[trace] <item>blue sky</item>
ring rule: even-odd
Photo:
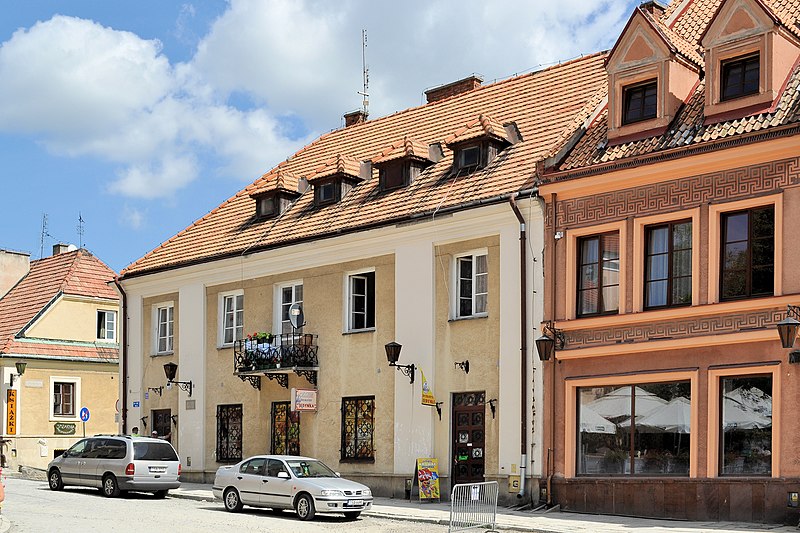
[[[374,118],[423,103],[425,90],[478,72],[488,82],[610,47],[637,3],[624,0],[552,0],[491,2],[471,0],[385,2],[373,0],[209,0],[190,2],[159,0],[120,2],[93,0],[1,0],[0,5],[0,182],[4,201],[0,229],[0,248],[29,252],[33,260],[40,257],[43,215],[48,215],[43,255],[48,256],[55,242],[79,244],[78,217],[84,219],[82,244],[117,272],[187,226],[322,133],[341,127],[343,114],[361,107],[361,29],[368,31],[367,60],[370,73],[370,118]]]

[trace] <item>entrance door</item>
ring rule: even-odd
[[[457,393],[453,394],[453,416],[452,421],[453,449],[453,484],[484,481],[485,407],[485,392],[475,392]]]
[[[159,409],[151,411],[152,431],[156,431],[158,436],[167,440],[171,440],[171,409]]]
[[[271,453],[277,455],[300,455],[300,418],[298,412],[292,412],[290,406],[290,402],[272,402],[271,423],[272,432],[271,437]]]

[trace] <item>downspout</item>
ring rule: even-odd
[[[520,398],[521,406],[521,430],[520,489],[517,495],[518,499],[524,498],[526,489],[527,451],[527,367],[528,363],[527,356],[527,302],[526,297],[527,293],[526,280],[527,263],[526,254],[526,223],[516,203],[515,198],[511,194],[509,201],[511,207],[519,222],[520,258],[520,358],[521,390]]]
[[[127,361],[128,363],[127,350],[128,322],[127,317],[127,295],[125,291],[119,283],[119,275],[114,277],[114,283],[122,298],[122,327],[121,360],[121,378],[122,394],[121,409],[122,433],[127,435],[127,404],[128,382]]]
[[[550,419],[551,423],[550,436],[550,447],[548,451],[547,506],[553,505],[552,490],[552,480],[555,469],[555,420],[556,410],[555,406],[556,400],[556,358],[554,354],[552,366],[551,367],[551,406]],[[556,268],[557,264],[556,257],[556,245],[555,232],[557,224],[557,193],[551,193],[552,219],[552,246],[550,256],[550,299],[551,307],[549,319],[555,322],[556,310]]]

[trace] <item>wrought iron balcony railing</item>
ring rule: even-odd
[[[288,388],[288,378],[287,374],[292,372],[305,377],[311,383],[316,385],[316,374],[318,370],[318,347],[316,334],[298,333],[289,333],[272,336],[268,339],[246,339],[236,341],[234,345],[234,374],[239,376],[243,380],[248,379],[253,386],[260,389],[260,376],[264,375],[271,379],[276,379],[283,387]]]

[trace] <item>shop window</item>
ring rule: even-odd
[[[577,459],[576,472],[580,475],[656,475],[689,476],[690,463],[691,429],[691,385],[687,381],[648,384],[577,388],[577,419],[579,428],[577,440]]]
[[[772,455],[772,375],[767,375],[756,376],[720,377],[720,474],[725,475],[771,475]]]
[[[722,235],[722,248],[720,286],[722,300],[772,295],[774,291],[774,236],[775,226],[773,205],[730,213],[723,213],[721,217]]]
[[[614,232],[605,234],[580,238],[578,244],[579,253],[578,264],[577,309],[578,316],[583,316],[614,313],[618,313],[619,305],[620,261],[620,244],[619,233]]]
[[[646,227],[644,307],[648,309],[684,305],[690,305],[692,301],[692,221],[684,221]]]
[[[341,461],[374,461],[375,456],[373,442],[375,397],[361,397],[359,398],[342,398],[341,452]]]

